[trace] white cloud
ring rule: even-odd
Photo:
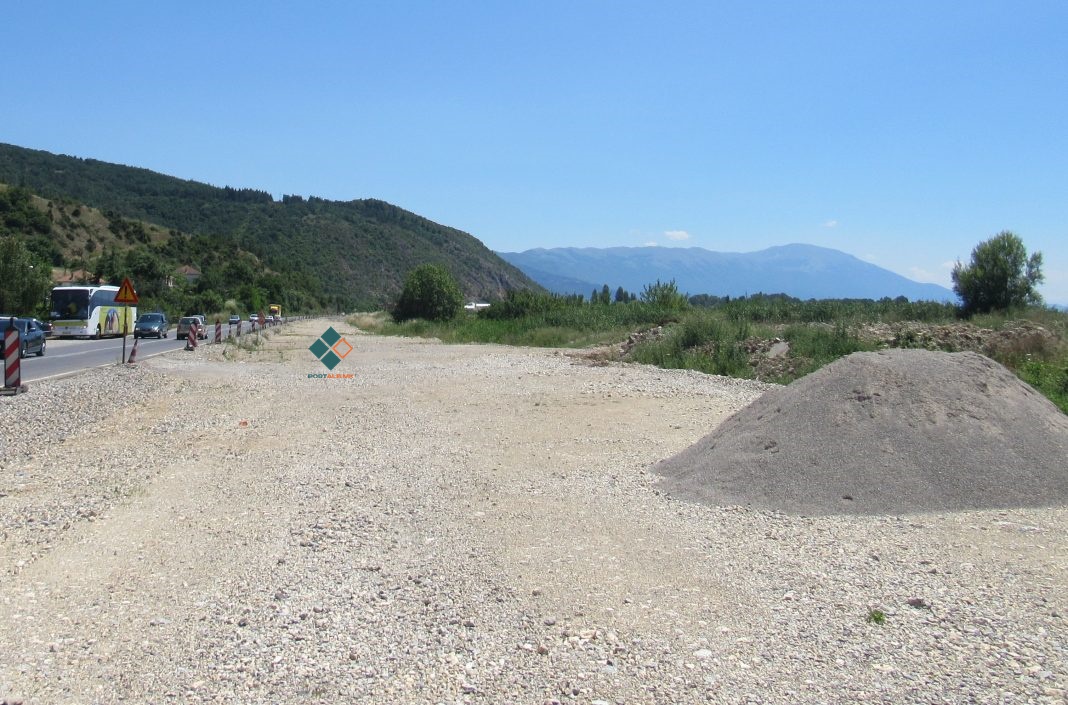
[[[664,232],[664,235],[667,239],[675,241],[682,241],[690,239],[690,235],[687,231],[681,230],[670,230]]]
[[[828,228],[833,228],[837,226],[839,222],[835,219],[827,221],[823,223],[823,227]]]

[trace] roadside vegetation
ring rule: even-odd
[[[1028,260],[1020,247],[1002,232],[994,243],[1011,254],[1012,263],[1001,280],[1015,292],[1008,296],[975,288],[974,281],[985,277],[988,288],[995,265],[987,248],[976,248],[984,262],[958,266],[958,272],[974,271],[963,301],[998,300],[1009,304],[1001,307],[890,299],[870,300],[801,300],[780,294],[735,298],[704,295],[685,298],[673,282],[649,284],[637,297],[623,292],[610,298],[607,287],[589,296],[562,296],[524,290],[510,292],[506,298],[477,313],[453,309],[457,315],[430,320],[408,305],[403,315],[367,315],[352,319],[352,324],[379,334],[438,338],[449,343],[492,343],[544,347],[584,348],[591,361],[620,360],[786,384],[850,353],[895,347],[980,352],[1005,365],[1068,413],[1068,313],[1041,305],[1033,286],[1041,280],[1040,257]],[[1014,266],[1028,270],[1014,278]]]

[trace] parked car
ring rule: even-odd
[[[32,352],[39,356],[44,356],[46,349],[46,336],[35,318],[14,318],[14,325],[19,334],[19,354],[22,359]],[[0,320],[0,341],[2,341],[11,325],[11,317],[5,317]]]
[[[146,313],[141,315],[137,320],[134,327],[134,338],[139,338],[152,336],[158,338],[166,338],[168,334],[169,323],[165,314],[158,312],[156,313]]]
[[[240,325],[241,319],[239,315],[234,314],[229,317],[229,325]]]
[[[202,325],[200,318],[196,316],[185,316],[180,319],[176,329],[176,339],[188,339],[192,326],[196,325],[196,337],[199,339],[207,339],[207,331],[206,326]]]

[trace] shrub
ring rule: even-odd
[[[674,280],[664,283],[657,280],[655,284],[646,285],[639,298],[642,302],[666,311],[679,311],[689,307],[689,302],[686,296],[678,292],[677,286]]]
[[[954,290],[961,299],[963,312],[967,315],[1007,309],[1042,302],[1036,286],[1043,281],[1041,252],[1035,252],[1028,258],[1023,242],[1019,237],[1008,231],[1003,231],[993,238],[978,245],[973,249],[970,264],[966,266],[958,261],[952,272]]]
[[[462,308],[463,298],[455,278],[441,265],[423,264],[408,273],[403,290],[392,314],[395,321],[399,322],[419,318],[431,321],[447,321],[456,317]]]
[[[489,308],[482,311],[479,316],[493,320],[508,320],[519,319],[536,315],[541,315],[555,309],[560,309],[570,305],[575,306],[581,303],[555,295],[528,290],[510,290],[504,300],[492,304]]]
[[[884,625],[887,619],[887,615],[882,610],[876,609],[870,609],[866,618],[866,623],[877,625],[879,626]]]

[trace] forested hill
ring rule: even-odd
[[[149,170],[0,144],[0,183],[23,187],[47,200],[80,203],[97,209],[111,220],[118,218],[157,224],[173,231],[217,242],[219,253],[243,251],[251,254],[288,292],[264,292],[280,299],[290,295],[294,302],[347,309],[387,305],[399,292],[407,272],[416,265],[429,262],[445,265],[457,278],[466,297],[493,299],[512,288],[541,288],[469,234],[436,223],[379,200],[331,201],[314,197],[286,196],[275,202],[267,192],[244,188],[218,187],[159,174]],[[223,281],[225,277],[205,270],[206,279],[217,286],[236,287],[243,282]],[[209,270],[220,258],[203,256],[204,261],[173,262]],[[226,299],[232,292],[218,292]]]

